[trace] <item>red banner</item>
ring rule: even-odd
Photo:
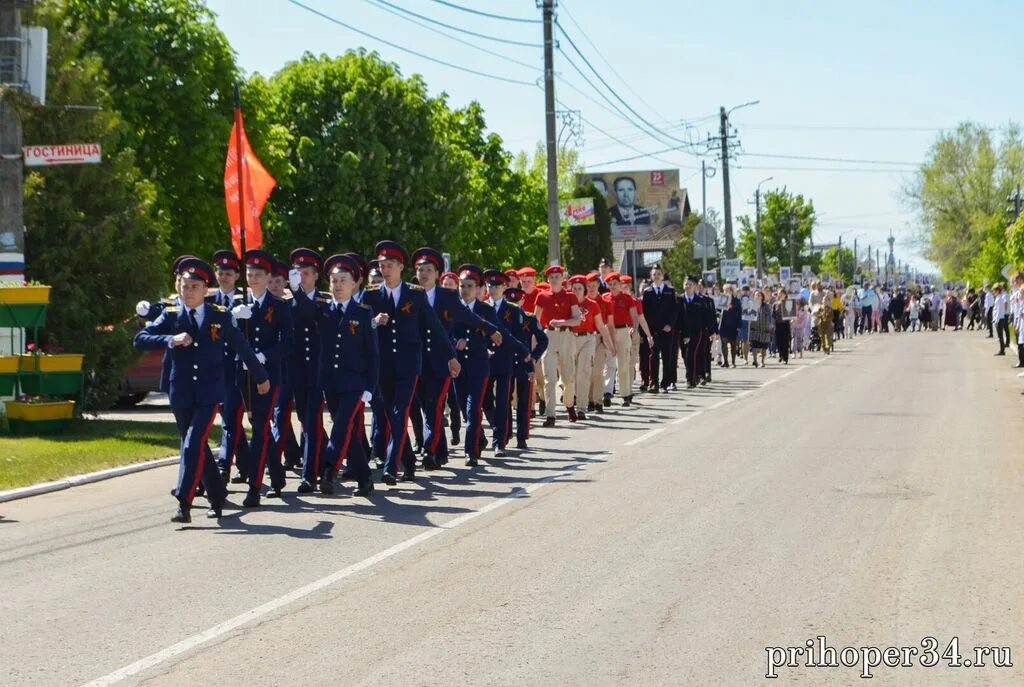
[[[244,129],[240,112],[236,112],[236,118],[230,134],[224,176],[224,184],[226,207],[231,233],[232,244],[236,254],[242,259],[241,234],[244,220],[246,250],[259,248],[262,244],[261,212],[276,182],[253,153]],[[238,154],[239,131],[241,142],[242,155]]]

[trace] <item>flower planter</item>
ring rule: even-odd
[[[80,354],[21,354],[19,371],[26,372],[77,372],[81,371],[84,355]]]
[[[0,304],[47,304],[50,299],[51,286],[0,286]]]
[[[2,355],[0,358],[0,374],[6,374],[17,373],[19,370],[21,356],[15,355]]]
[[[15,401],[5,403],[9,427],[12,434],[38,434],[58,431],[66,427],[74,416],[75,401],[66,401],[35,403]]]
[[[11,303],[0,300],[0,327],[29,328],[37,328],[45,325],[47,303],[38,304],[30,303]],[[8,288],[0,288],[0,292],[16,290]]]
[[[53,372],[49,373],[29,373],[20,375],[21,389],[22,393],[34,395],[70,396],[75,396],[79,394],[82,384],[82,376],[80,372]],[[2,382],[0,382],[0,389],[2,389]]]
[[[20,356],[10,355],[6,356],[0,356],[0,396],[9,396],[13,394],[18,377],[19,362]]]

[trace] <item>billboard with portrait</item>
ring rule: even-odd
[[[683,191],[679,187],[679,170],[649,170],[626,172],[590,172],[576,175],[577,185],[592,183],[605,194],[611,218],[612,240],[646,239],[670,227],[679,228],[682,218]]]

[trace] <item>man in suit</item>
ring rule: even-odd
[[[490,378],[485,396],[485,410],[492,429],[492,447],[495,457],[503,457],[511,434],[511,403],[513,387],[514,356],[518,355],[528,362],[532,362],[531,350],[512,334],[522,326],[523,314],[519,308],[506,302],[503,296],[510,279],[502,272],[493,268],[483,272],[482,277],[487,286],[488,293],[502,339],[495,347],[490,362]]]
[[[181,305],[168,306],[154,322],[148,325],[135,336],[134,345],[137,350],[166,349],[170,357],[169,398],[181,440],[179,472],[175,495],[179,503],[171,522],[186,523],[191,521],[190,509],[200,479],[206,486],[210,505],[207,517],[220,518],[226,499],[226,488],[211,458],[207,443],[208,435],[223,398],[224,380],[224,341],[249,367],[257,395],[265,396],[271,388],[267,373],[239,330],[233,317],[226,308],[204,302],[208,286],[213,280],[213,269],[200,259],[190,256],[178,264]]]
[[[426,334],[430,332],[432,344],[441,348],[451,377],[458,377],[461,367],[446,331],[435,312],[426,300],[423,288],[402,281],[402,271],[410,261],[406,250],[393,241],[380,241],[375,248],[383,283],[366,289],[364,301],[375,313],[381,357],[381,370],[378,393],[374,396],[374,414],[382,420],[376,450],[385,455],[382,482],[392,486],[397,484],[399,462],[405,461],[402,481],[415,481],[415,461],[407,435],[408,414],[423,365]]]
[[[477,466],[485,442],[482,431],[483,405],[490,378],[490,360],[493,343],[483,328],[460,323],[455,325],[452,335],[456,342],[455,347],[463,370],[456,380],[459,397],[466,422],[465,443],[466,466]],[[460,297],[465,307],[479,317],[496,326],[498,320],[493,308],[485,302],[478,300],[478,289],[483,283],[483,271],[475,265],[466,264],[459,267],[458,272],[460,279]]]
[[[364,406],[372,401],[373,391],[378,385],[379,363],[378,338],[371,308],[355,301],[353,297],[361,277],[360,265],[347,255],[333,255],[324,263],[330,282],[331,296],[329,300],[316,299],[315,308],[315,323],[319,341],[317,379],[326,399],[333,423],[319,478],[321,493],[334,494],[336,476],[344,459],[349,476],[357,482],[356,496],[369,496],[373,491],[372,475],[365,449],[358,435]]]
[[[514,384],[517,449],[527,451],[533,398],[533,386],[536,370],[548,345],[548,340],[543,328],[532,314],[527,313],[520,308],[522,319],[520,327],[512,333],[530,352],[529,356],[523,356],[517,352],[513,352],[513,380]],[[503,294],[507,302],[518,307],[525,294],[520,288],[507,288]]]
[[[701,278],[694,276],[689,276],[686,281],[684,294],[678,298],[677,323],[681,336],[681,345],[684,349],[684,360],[688,388],[695,388],[703,377],[704,367],[704,358],[708,347],[706,317],[706,307],[702,299],[697,293],[697,286]]]
[[[424,333],[423,370],[416,388],[424,418],[423,444],[425,452],[423,466],[425,470],[435,470],[448,462],[449,452],[447,437],[444,430],[444,409],[449,396],[457,397],[457,393],[452,395],[452,377],[448,369],[449,347],[434,340],[434,333],[429,329]],[[436,314],[445,330],[447,339],[450,344],[452,329],[458,324],[482,328],[497,344],[503,340],[493,324],[482,319],[460,302],[458,292],[441,288],[438,284],[444,264],[442,255],[433,248],[423,247],[414,252],[412,258],[416,271],[416,278],[423,291],[426,301]]]
[[[651,331],[654,343],[652,347],[649,361],[641,360],[641,365],[649,362],[649,391],[656,393],[660,390],[666,393],[672,380],[670,367],[671,361],[671,353],[672,331],[677,319],[677,299],[675,290],[664,281],[664,270],[658,262],[651,266],[652,284],[644,290],[642,297],[643,311]]]
[[[251,302],[235,306],[233,313],[238,320],[248,320],[241,326],[252,349],[268,373],[271,389],[268,395],[252,394],[252,377],[244,360],[237,360],[236,374],[241,393],[231,400],[231,404],[237,403],[239,396],[249,414],[252,430],[252,436],[249,446],[248,491],[243,507],[260,507],[264,470],[269,467],[271,478],[269,496],[279,497],[286,482],[284,470],[274,446],[271,433],[271,414],[276,404],[284,373],[283,366],[290,353],[294,335],[289,304],[272,295],[267,288],[275,259],[263,250],[248,250],[245,257],[247,281],[251,288]],[[229,413],[241,414],[234,408],[230,408]]]

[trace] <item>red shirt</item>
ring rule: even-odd
[[[583,316],[580,324],[572,328],[575,333],[593,333],[597,332],[596,319],[597,315],[603,315],[603,310],[601,304],[597,301],[589,297],[585,297],[583,302],[579,304],[580,309]]]
[[[535,288],[532,292],[524,294],[521,306],[524,312],[532,315],[535,312],[537,299],[540,294],[539,290]]]
[[[610,293],[604,294],[604,298],[610,306],[613,320],[616,328],[633,325],[632,317],[630,311],[631,309],[636,307],[636,302],[634,298],[627,293],[621,292],[615,297]]]
[[[643,305],[641,300],[633,296],[629,296],[633,299],[634,307],[637,309],[638,315],[643,315]]]
[[[572,307],[580,305],[574,293],[563,289],[557,293],[549,292],[539,295],[536,301],[536,308],[541,309],[540,325],[547,329],[551,320],[568,319],[572,318]]]

